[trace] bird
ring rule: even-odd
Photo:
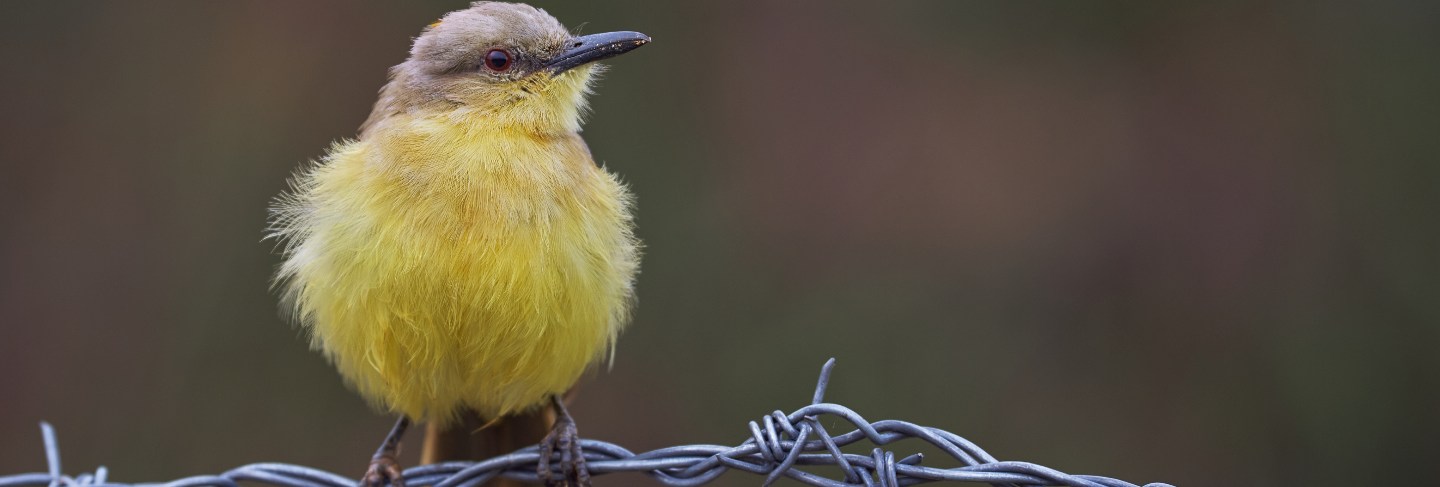
[[[542,451],[536,476],[545,484],[589,484],[576,428],[563,398],[586,370],[613,357],[613,344],[630,317],[641,250],[634,226],[632,193],[617,175],[596,162],[580,133],[593,83],[603,66],[595,63],[649,44],[650,36],[630,31],[575,35],[544,10],[518,3],[476,2],[421,29],[404,61],[392,68],[372,110],[355,137],[335,142],[321,157],[299,168],[271,207],[267,236],[280,242],[282,258],[274,279],[286,309],[349,385],[378,408],[399,417],[370,462],[361,486],[404,485],[397,457],[401,438],[412,422],[427,422],[426,463],[538,443]],[[560,453],[559,479],[551,465],[554,454]]]

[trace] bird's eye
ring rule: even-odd
[[[506,51],[502,49],[492,49],[484,57],[484,63],[487,68],[497,72],[502,72],[508,70],[512,64],[512,60],[510,54]]]

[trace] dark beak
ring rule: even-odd
[[[571,40],[566,49],[547,62],[545,66],[554,76],[573,68],[597,61],[617,56],[649,43],[651,38],[642,33],[626,31],[594,34],[578,37]]]

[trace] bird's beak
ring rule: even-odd
[[[573,68],[597,61],[617,56],[649,43],[652,38],[639,32],[622,31],[594,34],[573,38],[566,49],[547,62],[545,66],[554,76]]]

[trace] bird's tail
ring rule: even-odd
[[[536,408],[529,412],[508,416],[498,420],[487,419],[472,411],[466,410],[457,421],[442,429],[431,423],[427,425],[425,440],[422,451],[422,464],[428,464],[449,461],[480,461],[539,443],[551,429],[554,421],[553,408]],[[513,487],[527,484],[512,480],[497,479],[486,483],[483,487]]]

